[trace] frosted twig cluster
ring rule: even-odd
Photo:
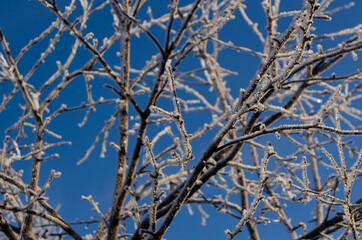
[[[28,2],[48,14],[43,29],[31,37],[22,35],[21,29],[17,29],[17,35],[8,30],[0,31],[0,90],[3,96],[0,105],[0,138],[0,238],[17,239],[144,239],[157,240],[175,238],[175,219],[193,214],[214,238],[261,240],[264,230],[285,228],[283,239],[361,239],[362,223],[362,198],[359,188],[362,174],[361,123],[362,73],[361,67],[362,24],[339,21],[339,15],[352,14],[362,4],[328,0],[304,0],[300,1],[274,0],[253,1],[233,0],[156,1],[146,0],[73,0],[69,1],[39,0],[40,4]],[[208,220],[213,219],[236,219],[235,225],[220,229],[208,227]],[[84,211],[75,199],[88,201],[89,212]],[[83,214],[74,221],[69,219],[79,206]],[[299,215],[294,209],[303,209],[303,220]],[[15,18],[21,15],[21,8],[17,6]],[[211,238],[197,235],[196,228],[194,238]],[[186,228],[189,221],[185,220],[181,228]]]

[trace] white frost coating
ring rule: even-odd
[[[61,177],[62,173],[58,171],[52,170],[51,171],[51,172],[54,177],[54,178],[58,178]]]
[[[354,61],[358,61],[358,55],[354,52],[356,51],[351,51],[351,54]]]
[[[120,147],[115,143],[113,142],[108,143],[111,144],[109,145],[116,149],[116,151],[120,151]]]
[[[94,38],[92,39],[93,47],[94,48],[96,49],[98,45],[98,39]]]
[[[172,60],[170,59],[169,58],[166,62],[166,69],[171,68],[171,66]]]
[[[93,235],[91,234],[86,234],[84,237],[85,240],[92,240],[93,239]]]
[[[88,11],[88,1],[86,0],[80,0],[81,5],[84,11]]]
[[[32,99],[33,105],[35,109],[35,110],[39,110],[40,105],[39,100],[39,92],[35,92],[31,90],[30,92],[29,90],[30,95]]]
[[[109,45],[110,41],[106,36],[104,39],[103,37],[103,46]]]
[[[94,33],[92,32],[90,32],[86,34],[85,39],[86,40],[92,39],[94,37]]]

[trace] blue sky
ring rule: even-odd
[[[81,122],[85,111],[64,114],[53,121],[49,127],[53,131],[61,134],[64,140],[70,140],[74,143],[70,146],[59,147],[53,150],[61,154],[59,159],[48,161],[42,165],[41,186],[46,179],[51,168],[62,172],[62,177],[53,181],[48,193],[50,202],[54,207],[60,204],[59,212],[68,222],[76,219],[87,220],[92,216],[99,219],[95,213],[91,212],[92,206],[87,202],[81,200],[81,195],[87,195],[92,194],[95,200],[99,202],[101,210],[105,211],[110,203],[113,191],[114,169],[116,152],[109,147],[105,158],[99,158],[100,143],[85,163],[79,166],[75,164],[82,158],[107,119],[116,110],[112,104],[103,108],[97,108],[97,112],[91,116],[85,127],[80,128],[76,125]],[[22,47],[44,30],[55,19],[54,15],[37,1],[33,0],[14,0],[12,1],[3,1],[0,6],[0,27],[9,43],[12,53],[16,56]],[[201,217],[197,209],[193,207],[194,215],[190,216],[184,206],[164,238],[174,240],[193,239],[222,239],[226,236],[224,232],[226,228],[233,229],[238,220],[228,216],[218,214],[212,207],[206,207],[210,216],[207,220],[207,227],[201,226]],[[228,86],[232,88],[233,96],[237,95],[240,87],[247,87],[248,81],[252,78],[259,63],[259,58],[245,53],[239,53],[229,50],[224,50],[219,57],[221,66],[226,66],[231,70],[239,73],[239,75],[228,78]],[[225,41],[233,41],[235,45],[247,47],[255,50],[262,51],[262,46],[252,31],[237,13],[236,19],[228,23],[220,33],[221,38]],[[316,21],[317,33],[327,33],[362,23],[362,2],[358,0],[352,9],[333,15],[333,22]],[[69,45],[73,40],[71,36],[65,36],[45,62],[31,79],[30,83],[37,87],[56,69],[55,60],[64,61],[69,51]],[[135,68],[141,67],[150,55],[157,50],[152,42],[144,38],[132,38],[131,63]],[[77,105],[86,99],[86,93],[84,89],[84,80],[80,78],[64,91],[59,101],[50,107],[56,110],[62,102],[70,106]],[[4,130],[17,120],[20,112],[18,105],[23,103],[19,94],[7,105],[6,110],[0,113],[0,136],[2,140]],[[114,30],[109,23],[112,17],[108,14],[98,14],[89,21],[87,32],[92,31],[100,39],[111,34]],[[259,1],[246,0],[244,4],[248,6],[246,11],[251,19],[259,23],[259,29],[263,31],[264,15]],[[25,76],[45,45],[41,43],[28,53],[19,64],[19,68]],[[289,237],[281,225],[272,227],[264,226],[259,226],[261,238],[270,239],[270,234],[277,234],[281,239]],[[334,71],[341,74],[349,72],[353,69],[361,68],[361,61],[354,61],[348,55]],[[110,94],[109,90],[104,90],[102,86],[108,80],[93,80],[94,99]],[[84,48],[80,48],[80,54],[75,63],[71,66],[72,71],[83,65],[91,55]],[[151,0],[151,5],[155,16],[167,8],[168,1],[160,0]],[[298,9],[303,1],[281,1],[281,10]],[[24,168],[24,179],[29,179],[28,171],[31,166],[30,160],[14,164],[15,168]],[[198,141],[193,146],[196,157],[200,155],[206,142]],[[112,66],[119,64],[119,59],[106,54],[105,56]],[[10,93],[11,86],[2,84],[0,91],[1,95]],[[287,18],[281,26],[280,32],[287,26],[291,18]],[[246,229],[236,239],[244,239],[248,234]],[[303,209],[297,206],[292,211],[300,211],[299,215],[303,217]],[[162,36],[163,32],[159,29],[152,29],[153,33]],[[185,119],[191,123],[194,116],[186,115]],[[193,66],[185,64],[179,67],[186,70]],[[338,6],[350,1],[337,0]],[[116,142],[116,134],[111,132],[111,139]],[[192,64],[193,59],[189,57],[187,63]],[[198,125],[189,127],[196,130]],[[332,46],[334,41],[326,42]],[[139,14],[145,14],[145,8]],[[49,137],[49,142],[56,140]],[[32,139],[31,132],[28,139]],[[197,115],[201,118],[206,116]]]

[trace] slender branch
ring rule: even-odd
[[[302,130],[315,129],[319,129],[333,133],[339,134],[342,135],[348,135],[350,136],[355,135],[357,136],[362,135],[362,131],[354,130],[341,130],[331,127],[323,125],[309,124],[305,124],[303,125],[281,125],[283,126],[268,129],[260,130],[244,136],[238,138],[228,142],[228,143],[224,144],[217,148],[217,151],[227,148],[232,145],[237,144],[241,142],[249,140],[262,135],[275,133],[285,131]]]
[[[18,238],[18,237],[11,226],[8,223],[4,217],[2,213],[0,213],[0,227],[1,229],[8,238],[10,240],[17,240]]]

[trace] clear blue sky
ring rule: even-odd
[[[92,194],[95,200],[99,202],[101,210],[105,211],[109,205],[113,191],[113,187],[115,160],[115,151],[109,147],[105,159],[99,158],[100,148],[100,143],[88,160],[80,166],[76,165],[77,161],[81,159],[102,127],[104,122],[114,111],[114,106],[98,108],[84,128],[78,128],[77,124],[82,121],[84,112],[66,114],[53,121],[49,128],[63,136],[63,140],[71,140],[74,144],[53,149],[61,154],[59,159],[46,162],[42,165],[41,185],[46,179],[51,168],[62,172],[62,177],[53,181],[47,195],[54,207],[60,204],[59,212],[68,222],[76,219],[87,220],[92,216],[99,219],[97,215],[91,211],[92,207],[88,202],[81,200],[81,195],[86,195]],[[9,43],[12,53],[16,56],[22,47],[39,34],[56,18],[36,0],[13,0],[0,2],[0,27]],[[233,229],[238,220],[218,213],[211,207],[206,207],[210,216],[207,220],[207,227],[201,226],[201,218],[197,209],[193,207],[194,215],[190,217],[185,206],[173,223],[165,238],[170,240],[195,239],[225,239],[225,228]],[[220,56],[220,64],[240,74],[230,78],[229,87],[233,88],[233,93],[237,94],[240,87],[245,87],[257,68],[260,59],[244,53],[237,53],[226,49]],[[226,25],[220,34],[225,41],[233,41],[236,45],[248,47],[252,49],[262,51],[262,46],[246,23],[242,22],[239,12],[237,18]],[[362,23],[362,1],[356,0],[355,7],[346,11],[333,16],[333,22],[317,22],[315,26],[322,26],[317,33],[335,31]],[[67,44],[73,41],[68,35],[65,40],[55,47],[57,48],[35,75],[29,81],[37,87],[56,69],[55,60],[64,61],[69,51]],[[133,67],[141,67],[151,53],[158,51],[149,40],[133,38],[131,61]],[[8,128],[19,116],[20,92],[8,105],[7,109],[0,114],[0,139],[3,139],[4,129]],[[111,19],[109,15],[98,14],[87,24],[89,28],[86,32],[92,31],[100,39],[111,34],[113,30],[109,23]],[[86,99],[83,80],[79,79],[73,83],[71,87],[63,93],[62,98],[69,107],[78,104]],[[251,19],[259,22],[259,28],[263,30],[264,19],[260,1],[248,0],[244,2],[248,7],[246,11]],[[40,51],[44,48],[44,44],[38,44],[18,65],[24,76],[38,57]],[[259,227],[262,239],[274,239],[270,236],[280,235],[279,239],[285,239],[289,237],[281,225],[272,227],[264,226]],[[354,62],[349,55],[337,70],[341,73],[346,73],[351,69],[361,68],[361,61]],[[281,1],[281,9],[297,9],[301,6],[302,0]],[[169,1],[161,0],[151,0],[153,6],[158,6],[153,9],[154,15],[165,9]],[[110,92],[101,88],[104,82],[94,80],[95,99]],[[83,47],[82,52],[76,63],[71,66],[72,70],[83,65],[90,55]],[[16,163],[15,167],[24,168],[25,180],[29,179],[29,171],[32,161],[25,161],[20,163]],[[203,142],[199,142],[194,148],[196,157],[202,153]],[[0,89],[0,94],[8,94],[12,87],[3,85]],[[236,238],[245,240],[248,235],[245,227],[244,232]],[[112,66],[117,64],[120,59],[114,58],[108,58]],[[292,210],[300,212],[299,216],[303,216],[303,209],[297,206]],[[343,0],[335,0],[340,4],[350,2]],[[285,24],[282,28],[288,25],[291,18],[287,18]],[[116,143],[115,136],[114,132],[111,136]],[[49,143],[56,140],[49,137]],[[60,105],[52,106],[56,109]],[[155,29],[156,35],[159,30]],[[139,14],[144,14],[145,10]]]

